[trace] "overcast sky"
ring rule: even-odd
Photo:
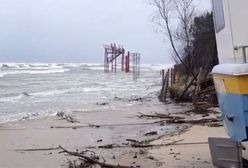
[[[128,50],[135,52],[140,52],[142,55],[142,63],[171,63],[172,61],[168,47],[162,34],[156,33],[150,18],[155,10],[154,7],[148,5],[145,0],[0,0],[0,62],[76,62],[101,63],[103,60],[103,49],[102,44],[116,43],[123,45]],[[199,0],[198,4],[198,10],[205,10],[211,8],[210,0]]]

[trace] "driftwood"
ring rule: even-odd
[[[150,131],[152,132],[145,133],[144,136],[151,136],[159,134],[156,132],[158,131]]]
[[[171,146],[179,144],[178,142],[180,142],[184,140],[185,139],[182,139],[175,141],[164,144],[147,144],[140,142],[136,140],[132,140],[132,143],[127,145],[121,145],[109,144],[101,146],[91,147],[93,146],[89,147],[85,147],[88,149],[94,149],[101,148],[106,149],[123,148],[145,148],[160,147],[164,147]],[[200,142],[196,144],[202,144],[206,142]],[[187,145],[186,143],[183,144]],[[192,144],[191,142],[190,144]],[[181,145],[183,145],[182,143]]]
[[[28,149],[16,149],[15,151],[27,152],[31,152],[42,151],[47,151],[58,150],[61,148],[57,147],[55,148],[42,148]]]
[[[113,147],[117,145],[111,144],[109,144],[107,145],[98,146],[98,148],[106,149],[110,149],[115,148]]]
[[[194,102],[193,105],[195,109],[200,110],[204,110],[208,109],[212,107],[216,107],[216,105],[217,104],[206,101],[202,101],[200,102],[199,100],[198,102]]]
[[[183,113],[186,114],[193,113],[196,114],[217,114],[219,113],[213,110],[203,109],[195,109],[197,108],[189,110],[188,110]]]
[[[213,118],[203,118],[205,119],[190,120],[165,120],[166,123],[171,124],[200,124],[215,123],[223,121],[221,119]]]
[[[94,157],[92,158],[87,156],[82,153],[69,151],[64,148],[60,146],[58,147],[63,151],[60,153],[66,153],[70,155],[78,157],[82,160],[93,165],[98,165],[102,168],[135,168],[132,166],[128,166],[118,165],[106,164],[108,163],[98,161],[99,159],[99,157]]]
[[[202,70],[203,71],[200,71],[196,89],[194,103],[199,102],[205,101],[211,103],[213,107],[217,106],[218,102],[217,100],[216,91],[214,85],[214,83],[212,75],[208,74],[207,76],[207,72]]]
[[[158,123],[156,122],[144,122],[140,123],[135,123],[119,124],[109,124],[99,125],[91,124],[85,125],[69,126],[52,126],[49,128],[64,129],[66,128],[71,129],[87,128],[93,128],[108,127],[116,127],[129,126],[148,125],[152,125]]]
[[[164,144],[152,145],[154,144],[135,144],[137,143],[131,144],[131,147],[138,148],[144,148],[159,147],[164,146],[164,147],[177,144],[177,143],[182,141],[185,139],[182,139],[172,142]]]
[[[112,148],[110,149],[119,148],[128,148],[132,147],[137,148],[146,148],[159,147],[176,146],[197,145],[201,145],[208,144],[208,142],[195,142],[179,143],[185,139],[181,139],[181,140],[176,141],[164,144],[153,144],[155,145],[150,144],[134,143],[130,145],[112,145]],[[61,150],[61,147],[56,147],[58,148],[45,148],[39,149],[33,148],[35,149],[17,149],[14,151],[23,152],[33,152],[46,151],[57,150]],[[96,149],[99,147],[86,147],[86,149]],[[140,141],[134,140],[135,141],[139,142]]]
[[[180,142],[181,142],[185,139],[181,139],[179,140],[163,144],[148,144],[134,143],[130,145],[116,145],[111,148],[131,148],[129,147],[138,148],[146,148],[161,147],[175,146],[194,145],[201,145],[208,144],[208,142],[195,142],[179,143]],[[95,148],[97,148],[96,146]]]
[[[142,118],[155,118],[170,119],[175,119],[173,120],[178,119],[183,119],[186,117],[177,116],[173,116],[169,114],[163,114],[157,113],[149,115],[151,114],[147,115],[149,114],[138,113],[141,114],[137,117]]]
[[[105,105],[109,105],[109,103],[105,102],[100,103],[98,102],[97,101],[96,105],[105,106]]]
[[[142,143],[140,141],[132,139],[126,139],[126,141],[134,143]]]
[[[186,93],[189,89],[194,83],[194,81],[197,79],[193,78],[184,90],[181,95],[177,98],[175,102],[180,102]]]
[[[93,124],[88,124],[89,127],[96,128],[100,128],[102,126]]]
[[[162,114],[156,113],[151,115],[147,115],[142,113],[138,113],[141,114],[137,117],[142,118],[155,118],[166,119],[162,121],[158,121],[161,123],[166,122],[164,123],[173,124],[200,124],[215,123],[221,122],[223,120],[216,118],[206,118],[191,120],[189,119],[185,119],[185,117],[177,116],[173,116],[169,114]],[[190,111],[186,111],[185,114],[190,112],[194,112],[194,110],[188,110]],[[201,114],[205,114],[203,113],[198,113]],[[209,111],[213,113],[215,112]],[[208,110],[207,112],[209,112]]]

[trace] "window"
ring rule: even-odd
[[[221,0],[213,0],[213,8],[214,12],[215,28],[217,33],[221,31],[225,26],[225,20],[224,16],[223,1]]]

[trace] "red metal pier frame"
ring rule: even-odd
[[[126,73],[130,72],[130,53],[128,50],[127,56],[125,58],[125,71]]]
[[[121,66],[120,70],[123,71],[125,71],[126,68],[125,63],[126,62],[125,57],[125,50],[122,46],[118,46],[115,44],[112,44],[108,45],[103,45],[105,50],[104,61],[104,71],[105,73],[112,72],[117,72],[118,68],[118,66]]]
[[[133,72],[136,80],[139,76],[140,70],[140,54],[138,53],[131,53],[128,51],[126,55],[125,52],[125,48],[124,50],[123,46],[118,46],[115,44],[112,44],[108,45],[103,45],[104,47],[105,52],[104,57],[104,71],[105,73],[121,71],[126,72],[126,73]]]

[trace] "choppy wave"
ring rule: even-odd
[[[58,90],[57,89],[44,91],[40,92],[33,92],[27,93],[29,92],[23,92],[19,94],[15,95],[9,95],[2,98],[0,98],[0,103],[12,102],[16,102],[22,100],[20,99],[33,98],[48,97],[56,95],[69,94],[73,93],[88,92],[106,91],[110,89],[109,88],[99,87],[85,87],[81,88],[74,88]]]
[[[11,75],[24,74],[42,74],[57,73],[63,73],[67,71],[69,71],[69,69],[51,69],[49,70],[14,70],[2,72],[0,72],[0,77],[3,77],[7,75]]]
[[[141,64],[141,68],[144,69],[158,71],[164,69],[165,69],[165,70],[173,67],[175,65],[173,64]]]
[[[10,102],[14,102],[18,101],[18,100],[23,98],[26,97],[30,96],[28,93],[24,92],[22,93],[17,95],[9,96],[1,98],[0,99],[0,103]]]
[[[43,70],[50,69],[60,69],[64,67],[57,65],[59,64],[49,64],[33,63],[0,63],[0,68],[4,69],[8,69],[23,70],[41,70],[45,69]]]
[[[71,69],[79,68],[83,70],[103,70],[103,65],[101,64],[97,64],[79,63],[0,63],[0,77],[7,76],[5,75],[24,74],[35,74],[54,73],[63,73],[70,70]]]
[[[152,64],[141,65],[141,78],[137,81],[132,81],[132,77],[123,73],[116,75],[113,73],[109,75],[103,75],[103,64],[73,63],[57,63],[49,64],[27,63],[0,63],[0,78],[1,83],[0,92],[0,123],[3,121],[10,121],[14,119],[27,118],[32,118],[34,113],[36,117],[50,115],[59,110],[83,109],[86,110],[97,110],[100,108],[96,104],[96,102],[108,101],[112,102],[111,106],[105,107],[115,109],[117,105],[124,107],[136,102],[130,102],[130,96],[135,96],[142,97],[151,93],[157,92],[160,88],[161,77],[160,76],[158,70],[165,69],[171,65],[150,65]],[[61,73],[61,75],[50,75],[50,73]]]
[[[16,102],[22,100],[20,99],[29,98],[36,97],[51,96],[58,94],[63,94],[69,91],[67,90],[48,90],[50,91],[38,92],[30,93],[24,92],[17,95],[8,96],[1,98],[0,97],[0,101],[1,103],[12,102]]]
[[[103,70],[104,68],[103,64],[84,63],[0,63],[0,69],[4,69],[23,70],[39,70],[64,69],[69,68],[67,69],[76,68],[80,68],[84,70]],[[174,65],[172,64],[141,64],[141,68],[145,70],[158,70],[171,68]],[[0,75],[1,77],[1,73]]]

